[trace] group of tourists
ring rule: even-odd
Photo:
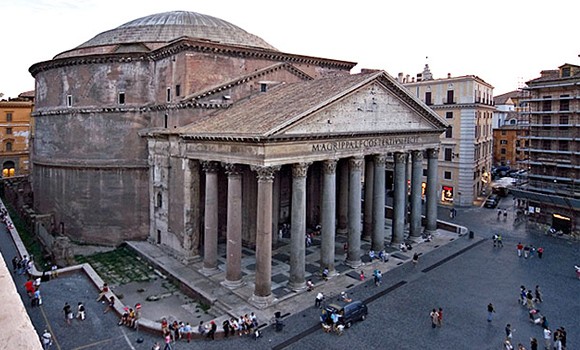
[[[531,258],[537,253],[538,258],[541,259],[545,250],[541,247],[535,248],[534,245],[530,244],[525,244],[525,245],[520,242],[519,241],[516,247],[518,256],[518,257],[522,257],[522,255],[525,259],[530,258]]]
[[[325,333],[329,333],[334,332],[339,335],[343,334],[345,327],[344,321],[343,314],[332,309],[328,309],[322,308],[320,315],[320,320],[322,328]]]
[[[566,331],[564,327],[560,327],[554,332],[551,330],[546,316],[541,314],[540,310],[537,308],[537,304],[543,303],[543,295],[539,285],[535,285],[535,290],[528,289],[523,285],[521,285],[519,293],[519,303],[528,309],[529,318],[531,323],[542,327],[542,334],[544,341],[545,349],[553,350],[551,349],[560,350],[566,349]],[[505,350],[513,350],[514,348],[512,341],[514,329],[512,329],[510,324],[506,324],[505,331],[506,336],[503,344]],[[530,350],[538,350],[538,341],[534,336],[530,340]],[[518,343],[518,350],[526,350],[526,347],[522,343]]]

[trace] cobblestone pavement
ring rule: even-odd
[[[543,290],[545,302],[537,306],[547,318],[551,328],[566,327],[568,335],[568,349],[579,349],[580,282],[576,279],[573,266],[580,263],[580,243],[528,233],[523,225],[514,230],[512,223],[513,210],[510,205],[506,221],[496,219],[496,211],[483,208],[457,208],[458,214],[453,221],[466,226],[475,232],[475,239],[470,239],[465,236],[421,256],[416,268],[407,262],[385,273],[382,287],[376,287],[371,281],[348,289],[351,297],[367,301],[369,308],[369,315],[366,321],[356,323],[341,336],[323,332],[318,322],[319,309],[310,307],[284,317],[285,327],[282,332],[276,332],[270,327],[263,327],[262,338],[255,340],[247,336],[211,341],[177,342],[172,349],[221,349],[235,347],[258,349],[357,349],[366,348],[389,349],[501,349],[506,324],[511,323],[514,333],[514,344],[521,342],[529,348],[529,338],[533,336],[542,342],[541,327],[529,323],[526,309],[517,303],[519,285],[533,289],[537,283]],[[51,281],[42,286],[44,304],[41,309],[28,309],[32,319],[39,333],[49,323],[58,342],[52,349],[150,349],[153,341],[162,339],[116,326],[117,316],[101,313],[105,306],[94,301],[96,291],[82,275],[71,275]],[[65,324],[62,308],[65,300],[75,306],[78,301],[84,301],[88,308],[88,316],[84,324],[76,320],[70,327]],[[519,241],[545,247],[544,259],[525,259],[517,257],[515,246]],[[430,327],[429,311],[436,306],[444,309],[444,327],[434,329]],[[505,248],[494,248],[490,238],[493,233],[503,233]],[[495,305],[497,312],[492,323],[486,322],[486,305],[491,302]],[[3,233],[0,242],[5,259],[9,261],[14,254],[5,251],[10,244]],[[449,220],[447,210],[442,207],[439,211],[442,219]],[[20,288],[25,280],[20,276],[15,279]],[[513,203],[509,197],[503,200],[506,205]],[[144,343],[136,343],[138,337],[144,337]],[[296,310],[302,310],[305,305],[299,305]],[[261,320],[263,325],[269,320]]]

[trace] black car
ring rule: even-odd
[[[496,194],[492,194],[487,198],[485,202],[484,207],[489,208],[495,208],[498,206],[500,199],[500,197]]]
[[[353,301],[348,303],[343,306],[340,306],[335,304],[331,304],[326,307],[326,311],[329,313],[337,313],[342,316],[342,321],[347,328],[351,327],[353,322],[361,320],[365,320],[368,313],[368,309],[366,305],[361,301]]]

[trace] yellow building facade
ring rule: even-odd
[[[0,101],[0,162],[3,178],[29,174],[29,143],[31,132],[31,113],[33,109],[33,104],[32,100],[25,98],[12,99]]]

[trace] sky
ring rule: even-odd
[[[453,76],[476,75],[495,87],[493,95],[499,95],[522,87],[525,81],[538,77],[541,70],[555,69],[565,63],[580,64],[580,47],[578,19],[580,0],[555,0],[551,2],[508,0],[467,1],[463,0],[369,0],[365,1],[325,0],[260,1],[253,0],[0,0],[0,93],[4,93],[4,99],[34,89],[34,79],[27,70],[35,63],[49,60],[59,53],[74,48],[98,34],[135,19],[157,13],[180,10],[197,12],[225,20],[263,39],[282,52],[356,62],[355,73],[364,68],[381,69],[395,77],[400,72],[414,76],[428,63],[434,78],[445,78],[449,72]]]

